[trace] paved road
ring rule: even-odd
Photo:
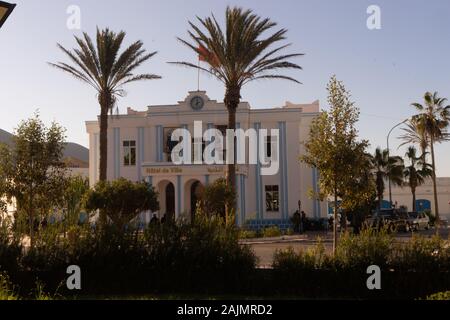
[[[259,267],[270,267],[272,263],[274,253],[278,250],[286,249],[292,247],[295,251],[306,250],[315,246],[317,242],[315,239],[319,236],[322,238],[327,254],[332,252],[332,233],[322,232],[320,233],[316,232],[314,233],[307,233],[306,235],[296,236],[290,236],[274,238],[258,239],[243,241],[243,243],[250,246],[255,253],[259,260]],[[412,235],[411,233],[398,233],[396,236],[396,241],[401,242],[410,240]],[[435,230],[429,230],[427,231],[420,231],[419,234],[427,237],[431,237],[435,234]],[[441,230],[441,237],[445,239],[449,239],[450,228]]]

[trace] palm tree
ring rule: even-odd
[[[91,86],[96,90],[100,109],[100,180],[103,181],[107,179],[107,144],[108,112],[112,112],[114,105],[119,97],[122,97],[125,93],[123,86],[129,83],[144,80],[160,79],[162,77],[152,74],[133,74],[136,68],[156,54],[156,52],[147,53],[141,41],[136,41],[127,48],[119,55],[119,51],[126,35],[126,33],[122,31],[116,34],[107,28],[100,31],[97,27],[96,48],[87,33],[83,33],[84,38],[74,37],[79,47],[70,51],[58,43],[58,46],[70,59],[73,65],[62,62],[48,64],[68,73]]]
[[[187,62],[170,62],[177,64],[201,70],[213,76],[223,83],[225,87],[225,93],[224,102],[228,111],[228,129],[234,130],[236,126],[236,111],[240,103],[242,87],[250,81],[261,79],[282,79],[300,83],[295,79],[275,72],[281,69],[302,69],[297,65],[287,60],[303,54],[295,54],[277,55],[282,50],[287,48],[289,44],[273,47],[281,41],[286,39],[287,29],[281,29],[267,36],[262,36],[265,32],[270,30],[277,25],[268,18],[262,19],[250,10],[245,10],[236,7],[232,8],[227,7],[225,17],[225,28],[223,29],[213,15],[204,19],[197,17],[198,21],[205,31],[193,23],[189,22],[192,29],[189,34],[193,41],[192,43],[179,38],[182,43],[193,50],[203,60],[207,62],[209,66],[205,68],[199,65]],[[234,162],[228,164],[227,183],[234,188],[236,170],[235,166],[236,158],[236,152],[234,152]]]
[[[424,153],[417,157],[417,151],[414,146],[410,146],[407,151],[405,155],[409,162],[409,166],[405,167],[404,172],[404,176],[411,190],[412,196],[412,207],[414,212],[416,212],[416,188],[424,183],[425,179],[432,175],[432,166],[424,161],[425,157]]]
[[[447,99],[439,97],[437,92],[425,92],[424,99],[425,104],[413,103],[412,105],[419,113],[413,116],[411,120],[412,127],[408,129],[415,129],[410,132],[406,129],[407,133],[402,137],[405,142],[409,141],[413,142],[414,137],[418,138],[416,142],[420,142],[421,146],[425,146],[430,147],[432,171],[432,177],[434,196],[434,205],[436,221],[436,225],[439,226],[439,211],[437,194],[436,175],[436,167],[434,147],[435,143],[439,143],[450,140],[450,136],[447,130],[450,122],[450,105],[445,106]],[[436,233],[439,234],[439,227],[436,228]]]
[[[395,156],[389,156],[389,151],[386,149],[382,150],[379,146],[372,157],[372,164],[374,171],[376,187],[378,202],[378,209],[381,209],[384,194],[385,186],[385,180],[389,177],[394,185],[402,185],[403,179],[403,169],[404,167],[402,158]]]
[[[406,128],[402,128],[404,134],[400,138],[403,142],[400,147],[405,145],[412,144],[419,146],[422,154],[422,156],[426,156],[428,145],[428,141],[427,134],[423,127],[413,119],[409,119],[406,123]]]

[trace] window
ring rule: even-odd
[[[164,143],[163,150],[165,157],[165,161],[169,162],[173,162],[171,156],[173,148],[180,142],[176,141],[171,141],[172,133],[177,129],[179,128],[175,127],[166,127],[168,128],[164,128],[163,136],[164,134],[163,143]]]
[[[279,210],[279,189],[278,185],[267,185],[266,187],[265,185],[266,203],[266,211],[271,212],[278,212]]]
[[[272,138],[271,136],[267,136],[265,137],[266,143],[266,154],[267,158],[271,158],[272,154]]]
[[[134,141],[123,141],[123,152],[124,166],[135,166],[136,164],[136,142]]]
[[[276,161],[278,157],[278,149],[277,151],[278,145],[277,136],[276,136],[269,135],[264,137],[266,150],[265,149],[265,154],[266,158],[272,160],[272,161]]]

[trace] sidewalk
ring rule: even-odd
[[[312,231],[301,234],[291,235],[286,235],[277,237],[263,238],[241,239],[239,243],[248,245],[255,244],[268,244],[281,243],[304,242],[316,242],[319,236],[323,242],[333,242],[333,236],[332,232],[320,231]]]

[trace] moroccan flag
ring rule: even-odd
[[[199,61],[205,61],[205,62],[209,59],[206,59],[210,56],[210,52],[203,46],[199,46],[198,50],[199,52]]]
[[[199,61],[203,61],[208,63],[213,67],[218,67],[220,64],[220,62],[216,55],[208,50],[208,49],[201,45],[200,45],[198,49],[199,53]]]

